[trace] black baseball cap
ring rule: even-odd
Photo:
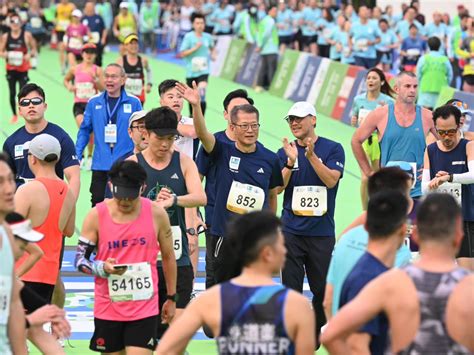
[[[136,162],[127,160],[123,161],[118,161],[114,163],[108,174],[112,185],[112,193],[115,198],[122,199],[135,199],[139,197],[141,188],[146,180],[146,170]]]
[[[113,181],[112,179],[112,193],[115,198],[122,199],[128,199],[132,200],[138,198],[140,194],[140,190],[141,186],[137,186],[135,185],[131,186],[124,183],[118,179],[114,179]]]
[[[144,118],[145,122],[145,128],[149,131],[153,131],[156,135],[160,136],[171,135],[180,135],[177,129],[178,123],[178,118],[176,113],[170,108],[166,106],[164,106],[152,110],[146,114]]]

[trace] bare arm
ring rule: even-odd
[[[363,142],[371,136],[374,131],[378,129],[379,113],[380,111],[377,109],[368,114],[368,115],[361,125],[356,131],[353,136],[351,142],[352,149],[355,157],[362,171],[368,176],[372,175],[373,171],[366,155],[362,147]]]
[[[74,90],[74,86],[73,81],[75,73],[75,67],[73,67],[69,69],[64,78],[63,83],[65,87],[66,87],[68,91],[73,92]]]
[[[70,237],[74,235],[75,229],[76,206],[75,202],[75,196],[74,196],[72,191],[68,190],[68,197],[73,205],[72,211],[71,212],[69,216],[63,231],[63,235]]]
[[[26,31],[25,34],[26,43],[32,55],[35,56],[37,55],[37,47],[36,42],[30,32]]]
[[[102,91],[105,90],[105,85],[103,72],[102,68],[98,67],[97,70],[97,76],[96,83],[97,89],[98,91]]]
[[[0,39],[0,57],[5,58],[6,58],[7,54],[6,52],[6,48],[7,34],[3,34]]]
[[[10,313],[8,321],[8,336],[13,354],[17,354],[24,355],[28,354],[26,343],[26,332],[25,325],[26,327],[23,305],[21,301],[20,295],[20,291],[23,286],[21,281],[16,278],[14,274],[12,276],[12,297],[10,305]]]
[[[25,246],[25,250],[28,254],[28,255],[24,262],[16,269],[16,273],[19,278],[30,270],[35,265],[37,261],[39,261],[44,254],[43,250],[40,247],[33,243],[28,243],[26,247]]]
[[[78,199],[80,191],[80,169],[79,165],[74,165],[68,167],[64,169],[64,174],[68,182],[69,188],[72,192],[75,197],[76,201]]]
[[[177,84],[176,87],[182,96],[191,104],[193,112],[194,126],[197,136],[200,140],[204,148],[207,153],[211,153],[213,151],[216,141],[215,136],[209,132],[206,126],[205,121],[200,105],[200,96],[198,91],[197,84],[193,81],[193,88],[189,88],[187,85],[180,83]]]
[[[182,166],[184,167],[184,173],[188,194],[184,196],[178,198],[177,202],[179,206],[186,207],[195,207],[202,206],[206,205],[207,201],[207,197],[202,186],[197,167],[193,160],[187,156],[181,153]]]
[[[275,187],[275,188],[269,190],[268,200],[269,206],[269,208],[275,215],[277,212],[278,203],[277,199],[279,187]]]
[[[30,211],[30,199],[28,198],[34,191],[32,184],[24,184],[19,187],[16,192],[14,197],[15,205],[15,211],[24,217],[29,219]]]
[[[331,320],[332,316],[333,295],[333,285],[328,283],[326,283],[324,300],[323,301],[323,305],[325,314],[328,322]]]
[[[315,320],[314,313],[311,309],[309,304],[303,296],[293,291],[290,291],[287,297],[287,301],[285,307],[285,321],[290,337],[295,342],[295,353],[298,355],[305,355],[314,354],[315,344]]]
[[[193,138],[198,138],[193,124],[178,124],[178,127],[177,127],[179,134],[185,137],[189,137],[195,139]]]
[[[294,166],[296,161],[298,157],[298,151],[296,147],[296,142],[289,142],[287,138],[284,138],[282,141],[284,151],[288,158],[287,161],[287,165],[291,167]],[[284,191],[288,184],[292,174],[292,170],[285,167],[282,170],[283,186],[277,188],[278,194]]]
[[[349,230],[361,225],[364,225],[366,221],[366,213],[365,211],[360,215],[350,224],[345,228],[341,234],[341,236],[348,232]]]

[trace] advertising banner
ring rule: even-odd
[[[297,63],[300,55],[299,51],[290,50],[286,50],[284,54],[280,59],[278,66],[270,87],[269,92],[273,95],[283,98],[287,88],[297,66]]]
[[[367,70],[363,69],[358,71],[355,78],[354,83],[351,90],[345,107],[343,113],[341,121],[349,125],[351,124],[351,116],[350,116],[354,99],[362,90],[365,86],[365,78]]]
[[[302,78],[306,70],[308,59],[310,56],[310,54],[305,52],[300,52],[292,75],[287,86],[284,96],[285,99],[290,99],[293,94],[297,91]]]
[[[230,44],[226,57],[225,61],[221,70],[220,76],[225,79],[232,81],[234,80],[241,66],[244,54],[247,46],[247,42],[243,40],[239,39],[233,39]]]
[[[215,55],[215,60],[211,61],[211,76],[220,76],[225,62],[228,51],[232,42],[232,36],[219,36],[216,42],[215,47],[216,57]]]
[[[331,62],[332,61],[326,58],[320,58],[322,62],[320,62],[317,70],[316,75],[311,86],[311,88],[306,101],[316,104],[317,99],[323,86]]]
[[[451,99],[457,99],[462,101],[467,104],[467,105],[470,110],[470,114],[466,115],[465,126],[464,130],[474,131],[474,94],[461,91],[455,89],[450,87],[446,87],[442,89],[437,102],[437,107],[441,106]]]
[[[348,104],[348,100],[350,96],[351,91],[355,84],[358,72],[360,72],[364,68],[353,66],[349,66],[345,77],[339,90],[337,99],[333,109],[331,117],[336,118],[334,119],[341,120],[343,117],[345,108]]]
[[[320,65],[322,61],[322,58],[308,55],[304,64],[303,70],[293,93],[288,96],[289,99],[296,102],[299,101],[306,101],[310,92]]]
[[[341,87],[349,67],[347,64],[339,63],[341,62],[330,61],[325,78],[325,79],[317,97],[315,105],[318,113],[319,112],[330,117],[331,117]]]
[[[235,80],[236,82],[246,86],[253,87],[256,83],[261,64],[261,58],[260,53],[255,51],[256,45],[247,46],[247,48],[243,64],[236,76]]]

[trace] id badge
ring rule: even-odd
[[[115,144],[117,141],[117,128],[116,124],[110,124],[110,123],[105,127],[104,136],[105,143],[111,144]]]

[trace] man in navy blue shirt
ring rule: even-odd
[[[407,198],[399,191],[391,190],[378,193],[370,198],[368,205],[365,227],[369,234],[369,239],[367,250],[361,257],[345,280],[341,291],[340,308],[354,299],[363,288],[371,281],[386,271],[393,267],[397,251],[404,241],[407,227],[406,216],[409,205]],[[348,338],[348,345],[353,350],[358,349],[360,353],[383,354],[387,345],[388,321],[384,314],[379,314],[373,319]]]
[[[225,256],[218,254],[226,233],[226,224],[233,217],[253,211],[265,209],[269,209],[275,213],[277,208],[277,190],[283,183],[278,158],[275,154],[257,142],[259,130],[259,112],[255,107],[249,104],[239,105],[233,108],[230,114],[231,129],[235,143],[231,144],[220,141],[211,133],[207,130],[200,106],[200,98],[197,86],[194,82],[192,90],[186,85],[178,83],[177,88],[180,93],[192,106],[196,133],[210,159],[216,166],[216,181],[220,181],[216,186],[215,201],[210,230],[212,243],[211,248],[215,264],[215,281],[217,281],[220,263]]]
[[[56,138],[60,142],[61,148],[61,156],[56,166],[56,174],[61,178],[66,177],[69,187],[76,197],[78,197],[80,188],[80,172],[79,163],[75,151],[74,143],[67,133],[59,126],[46,120],[44,116],[47,107],[44,90],[39,86],[33,83],[29,83],[22,87],[18,95],[19,114],[25,119],[25,125],[16,131],[5,140],[3,147],[3,151],[9,156],[11,168],[15,175],[17,186],[21,185],[30,180],[35,178],[28,165],[28,150],[30,142],[33,138],[40,134],[48,134]]]
[[[282,274],[282,281],[284,285],[302,293],[305,269],[313,296],[313,308],[316,314],[317,326],[317,332],[319,336],[320,329],[326,322],[323,305],[326,277],[332,252],[335,244],[335,224],[334,220],[335,202],[339,181],[342,177],[344,168],[345,156],[342,146],[338,143],[317,135],[315,131],[316,123],[316,112],[314,106],[307,102],[297,102],[290,109],[286,118],[292,133],[296,139],[290,143],[285,137],[283,141],[283,147],[278,152],[284,182],[284,186],[278,190],[284,193],[282,216],[283,230],[287,251],[287,259]]]
[[[215,201],[216,187],[217,181],[216,177],[217,173],[217,168],[201,146],[196,158],[196,162],[201,178],[206,177],[205,184],[205,190],[207,197],[207,205],[205,206],[206,238],[206,246],[210,246],[206,250],[206,289],[214,285],[214,267],[211,249],[212,241],[210,231]],[[230,113],[235,106],[246,104],[254,105],[253,99],[249,97],[247,91],[242,89],[237,89],[227,94],[223,102],[224,110],[223,114],[224,118],[227,122],[227,128],[214,134],[216,139],[225,143],[233,144],[235,141],[233,132],[231,128]]]
[[[102,66],[102,62],[103,50],[107,40],[107,30],[104,23],[102,17],[95,13],[95,3],[92,1],[87,1],[84,7],[84,15],[82,19],[82,23],[88,27],[90,31],[91,35],[92,42],[96,45],[96,57],[95,64],[100,67]]]

